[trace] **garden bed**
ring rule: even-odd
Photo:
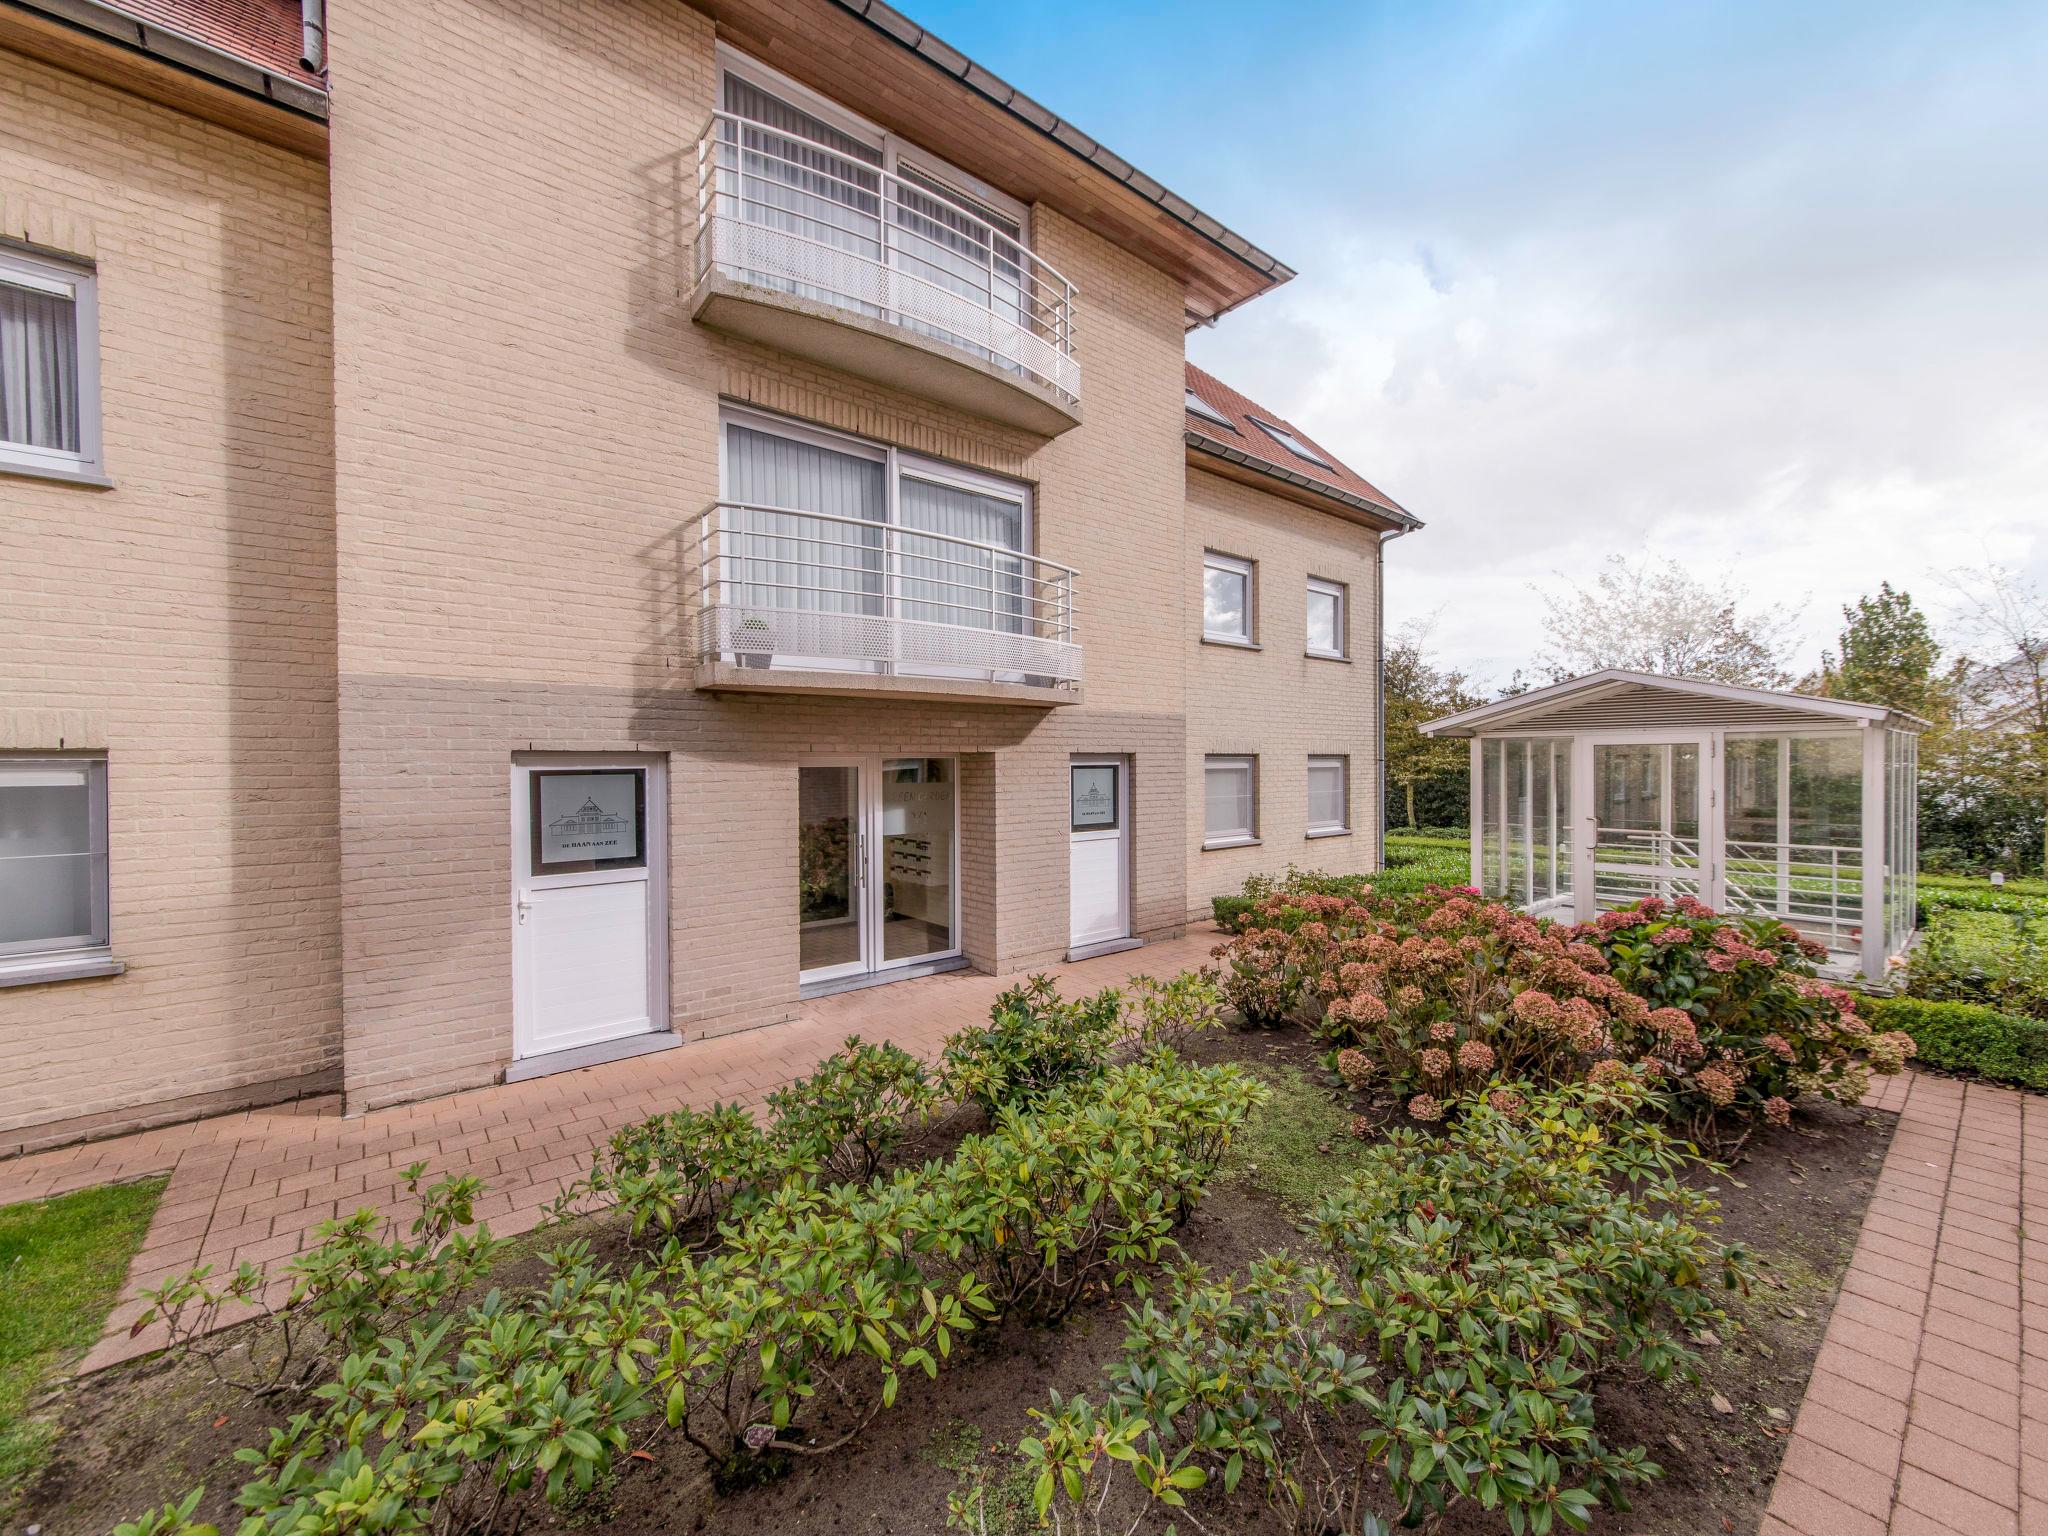
[[[1892,1129],[1889,1115],[1816,1103],[1789,1129],[1761,1128],[1717,1187],[1724,1211],[1718,1236],[1747,1245],[1758,1259],[1758,1286],[1731,1307],[1737,1323],[1704,1349],[1705,1376],[1694,1384],[1664,1388],[1619,1371],[1597,1390],[1602,1435],[1612,1446],[1644,1445],[1664,1475],[1635,1497],[1632,1515],[1597,1517],[1595,1529],[1663,1536],[1755,1531]],[[941,1528],[948,1496],[981,1486],[990,1532],[1030,1530],[1029,1476],[1013,1449],[1050,1390],[1096,1392],[1122,1337],[1125,1296],[1092,1298],[1054,1329],[1007,1321],[959,1345],[969,1355],[933,1380],[906,1379],[901,1399],[853,1444],[747,1488],[717,1492],[702,1459],[675,1435],[655,1439],[650,1459],[631,1458],[588,1496],[559,1511],[534,1500],[525,1531],[776,1533],[931,1532]],[[103,1536],[115,1523],[203,1481],[208,1493],[197,1515],[233,1530],[232,1492],[245,1480],[232,1452],[260,1440],[297,1405],[223,1390],[196,1359],[171,1366],[141,1361],[98,1374],[71,1389],[49,1468],[24,1505],[46,1536]],[[1187,1255],[1219,1273],[1238,1271],[1260,1253],[1291,1244],[1302,1207],[1342,1177],[1363,1146],[1347,1132],[1353,1106],[1328,1086],[1306,1031],[1293,1027],[1202,1036],[1190,1055],[1252,1063],[1276,1090],[1179,1236]],[[1190,1512],[1212,1530],[1284,1530],[1253,1498],[1228,1502],[1214,1486],[1193,1496]],[[509,1287],[537,1279],[548,1233],[526,1239],[493,1270],[492,1283]],[[981,1123],[977,1111],[957,1113],[923,1155],[941,1155]],[[624,1252],[615,1217],[580,1223],[603,1257]],[[1464,1511],[1444,1531],[1503,1531],[1503,1517]],[[1143,1528],[1163,1529],[1172,1511],[1157,1510]]]

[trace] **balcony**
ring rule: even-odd
[[[1080,424],[1080,372],[1074,349],[1075,288],[1028,249],[1016,224],[991,217],[940,182],[904,166],[901,175],[871,161],[865,144],[826,145],[762,123],[720,111],[697,144],[694,318],[709,327],[1048,437]]]
[[[684,593],[696,646],[696,686],[718,692],[789,692],[1054,706],[1079,702],[1083,659],[1074,624],[1075,572],[1067,566],[994,544],[854,517],[727,501],[715,504],[684,528]]]

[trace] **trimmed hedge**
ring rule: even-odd
[[[1861,1008],[1876,1029],[1904,1030],[1916,1041],[1919,1064],[2048,1092],[2048,1024],[1979,1004],[1900,997],[1868,999]]]

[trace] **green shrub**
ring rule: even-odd
[[[1002,993],[992,1005],[990,1024],[954,1034],[945,1040],[941,1076],[946,1092],[956,1100],[971,1101],[992,1112],[1008,1106],[1027,1107],[1058,1088],[1099,1075],[1122,1034],[1122,997],[1113,987],[1091,997],[1070,1002],[1062,999],[1051,977],[1040,974]]]
[[[1930,885],[1923,875],[1918,886],[1918,902],[1924,926],[1943,913],[1953,911],[1996,913],[2035,918],[2048,918],[2048,890],[2033,890],[2043,882],[2026,882],[2026,888],[2017,889],[2011,884],[1999,889],[1977,881],[1965,886]]]
[[[1906,992],[1915,997],[1931,1000],[1971,1002],[2038,1019],[2048,1019],[2048,918],[2016,914],[1951,910],[1936,914],[1906,958],[1904,974]]]
[[[1612,1451],[1596,1435],[1592,1382],[1599,1369],[1631,1363],[1659,1381],[1694,1370],[1688,1335],[1723,1319],[1707,1280],[1745,1284],[1746,1259],[1705,1236],[1714,1202],[1673,1177],[1692,1157],[1647,1118],[1653,1102],[1635,1085],[1568,1087],[1526,1102],[1481,1103],[1440,1145],[1403,1130],[1369,1151],[1367,1167],[1317,1211],[1313,1227],[1353,1285],[1348,1325],[1367,1341],[1387,1381],[1369,1397],[1368,1454],[1384,1461],[1391,1489],[1412,1522],[1464,1500],[1506,1511],[1513,1530],[1585,1529],[1599,1504],[1627,1508],[1626,1487],[1659,1474],[1640,1449]]]
[[[1217,1479],[1226,1493],[1236,1493],[1246,1478],[1302,1532],[1370,1530],[1378,1526],[1363,1510],[1364,1470],[1330,1458],[1326,1449],[1340,1433],[1336,1416],[1364,1401],[1373,1365],[1332,1338],[1325,1314],[1346,1304],[1345,1285],[1336,1270],[1278,1254],[1255,1259],[1241,1280],[1212,1280],[1194,1265],[1177,1274],[1165,1301],[1130,1310],[1122,1355],[1108,1367],[1109,1383],[1099,1410],[1084,1396],[1054,1400],[1051,1411],[1032,1411],[1039,1428],[1019,1448],[1035,1474],[1034,1505],[1042,1521],[1062,1488],[1077,1503],[1117,1465],[1127,1466],[1141,1489],[1167,1507],[1182,1506],[1185,1492]]]
[[[769,1094],[766,1102],[773,1119],[771,1138],[790,1167],[817,1167],[830,1179],[865,1182],[873,1178],[883,1162],[916,1136],[939,1105],[939,1092],[918,1060],[894,1044],[870,1045],[853,1035],[807,1077]]]
[[[1183,972],[1165,981],[1146,975],[1135,975],[1126,982],[1132,1003],[1126,1031],[1132,1044],[1142,1051],[1162,1047],[1181,1052],[1199,1035],[1220,1027],[1223,1002],[1218,974],[1212,967]]]
[[[715,1103],[709,1110],[679,1109],[621,1128],[594,1155],[589,1176],[572,1184],[554,1204],[553,1213],[559,1217],[618,1207],[627,1212],[633,1241],[657,1246],[694,1221],[716,1221],[725,1211],[754,1199],[761,1185],[791,1170],[791,1152],[771,1141],[744,1106]]]
[[[1243,921],[1259,904],[1257,900],[1241,895],[1220,895],[1212,898],[1212,916],[1217,926],[1227,933],[1234,934],[1239,933]]]
[[[1971,1074],[2040,1091],[2048,1091],[2048,1023],[1973,1003],[1924,1000],[1910,997],[1870,999],[1863,1004],[1866,1012],[1884,1028],[1904,1031],[1916,1041],[1918,1061],[1933,1068]]]

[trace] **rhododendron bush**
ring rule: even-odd
[[[1674,906],[1653,898],[1585,925],[1555,925],[1466,890],[1436,890],[1393,904],[1339,895],[1275,896],[1248,913],[1241,934],[1220,949],[1226,999],[1250,1025],[1301,1020],[1333,1048],[1332,1065],[1352,1087],[1391,1090],[1416,1120],[1438,1120],[1477,1094],[1509,1092],[1505,1085],[1639,1080],[1656,1086],[1677,1114],[1700,1123],[1721,1114],[1785,1123],[1802,1093],[1857,1102],[1873,1072],[1897,1072],[1913,1049],[1903,1033],[1876,1034],[1856,1013],[1853,994],[1815,978],[1813,962],[1826,952],[1773,919],[1724,919],[1688,897]]]

